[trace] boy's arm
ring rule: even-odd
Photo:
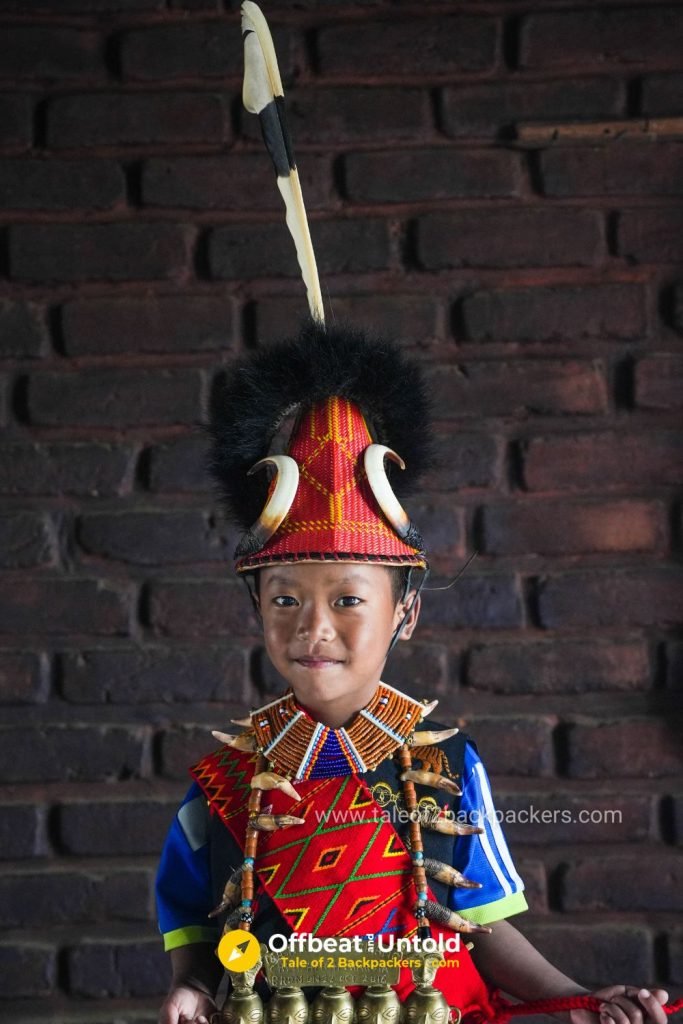
[[[505,920],[494,923],[492,933],[477,936],[471,955],[479,971],[490,984],[523,1001],[579,994],[592,994],[604,1000],[604,1009],[599,1016],[584,1010],[575,1010],[570,1013],[572,1024],[591,1024],[598,1021],[602,1024],[641,1024],[646,1016],[655,1024],[665,1024],[667,1018],[662,1008],[668,997],[662,989],[651,991],[623,985],[615,985],[591,993],[549,963],[521,933]]]
[[[159,1016],[159,1024],[180,1024],[183,1020],[193,1021],[202,1024],[216,1011],[215,996],[223,974],[223,968],[215,953],[215,945],[207,943],[194,943],[171,950],[170,955],[173,973],[173,977],[169,993],[161,1008]]]
[[[490,984],[523,1001],[527,1001],[564,995],[587,994],[588,990],[575,982],[549,963],[524,936],[507,921],[503,920],[492,925],[492,933],[477,935],[472,952],[472,957],[479,971]]]

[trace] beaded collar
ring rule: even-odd
[[[326,778],[366,772],[373,769],[405,742],[421,720],[425,705],[380,681],[370,702],[359,711],[347,728],[334,729],[315,721],[297,702],[291,691],[251,713],[251,724],[255,734],[257,747],[274,771],[290,779],[299,780]]]

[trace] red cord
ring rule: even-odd
[[[585,1009],[599,1014],[599,1007],[604,1004],[605,1000],[589,995],[576,995],[572,996],[551,998],[518,1004],[511,1004],[500,1000],[499,1004],[500,1012],[496,1014],[492,1024],[505,1024],[511,1017],[568,1011],[575,1009]],[[679,999],[662,1007],[667,1015],[672,1015],[683,1009],[683,999]]]

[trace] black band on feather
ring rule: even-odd
[[[274,164],[278,177],[286,177],[295,166],[294,156],[285,116],[284,97],[275,97],[273,101],[267,104],[258,114],[264,142]]]

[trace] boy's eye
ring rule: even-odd
[[[296,598],[290,595],[281,595],[273,598],[273,602],[276,606],[281,607],[294,607],[297,603]]]
[[[354,607],[362,603],[362,599],[358,597],[350,595],[345,595],[337,599],[336,604],[342,607]]]

